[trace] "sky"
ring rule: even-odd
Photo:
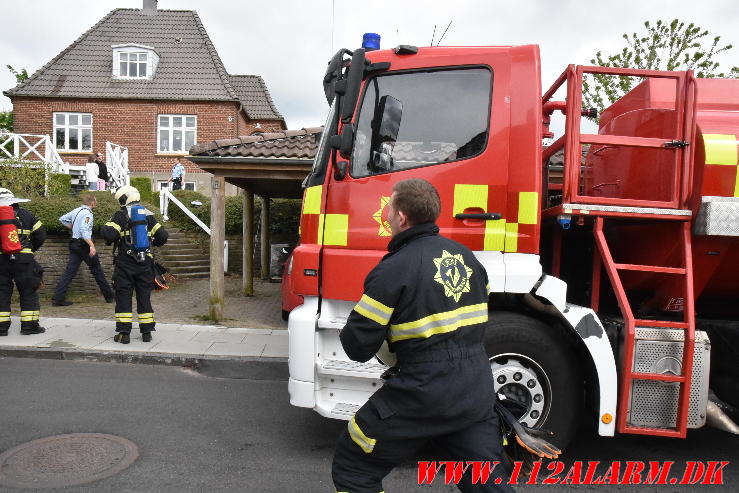
[[[376,32],[382,36],[382,48],[390,48],[402,43],[428,47],[436,30],[434,45],[449,24],[441,44],[451,46],[539,44],[541,52],[543,85],[548,87],[569,63],[588,64],[598,49],[609,55],[624,47],[623,32],[641,31],[645,20],[678,18],[698,25],[738,47],[719,59],[724,65],[739,65],[739,3],[735,0],[706,0],[702,2],[677,0],[621,0],[617,3],[594,0],[524,0],[510,1],[488,0],[376,0],[360,2],[349,0],[273,0],[266,2],[238,0],[159,0],[158,9],[197,10],[229,73],[262,75],[274,100],[290,129],[323,125],[327,108],[321,82],[327,61],[337,49],[360,47],[363,32]],[[0,90],[7,90],[15,85],[15,79],[5,67],[25,68],[32,74],[114,8],[141,8],[142,0],[2,0],[3,29],[0,41]],[[13,106],[8,98],[0,95],[0,110],[9,110]]]

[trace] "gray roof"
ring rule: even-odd
[[[229,75],[229,79],[232,87],[236,93],[237,97],[244,107],[249,118],[253,120],[260,119],[268,119],[283,120],[282,116],[277,109],[271,97],[264,81],[261,76],[251,75]]]
[[[279,132],[260,133],[242,137],[218,140],[193,146],[190,150],[190,156],[207,157],[238,158],[262,158],[311,160],[316,156],[318,142],[324,127],[313,127],[299,130],[287,130]]]
[[[92,98],[241,101],[248,115],[253,118],[252,114],[269,115],[261,118],[282,118],[274,107],[263,81],[250,91],[243,91],[251,95],[243,100],[241,90],[237,91],[231,84],[231,80],[196,11],[170,10],[157,10],[154,15],[144,15],[141,9],[115,9],[107,15],[23,83],[3,93],[9,97],[22,96],[73,98]],[[153,47],[160,58],[158,67],[152,80],[117,80],[112,77],[112,45],[131,43]],[[260,100],[254,93],[260,87],[264,90]],[[264,111],[267,106],[272,111]]]

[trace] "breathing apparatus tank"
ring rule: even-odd
[[[144,262],[146,254],[149,248],[149,243],[147,223],[147,211],[145,207],[139,204],[129,206],[131,245],[132,252],[137,261]]]

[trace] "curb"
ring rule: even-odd
[[[287,364],[287,358],[278,357],[212,356],[185,356],[180,354],[162,353],[147,353],[108,351],[82,351],[73,349],[11,347],[5,347],[0,349],[0,358],[26,358],[114,363],[131,364],[141,364],[183,367],[197,372],[205,376],[217,378],[269,380],[287,380],[289,374]]]

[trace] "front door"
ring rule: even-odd
[[[457,213],[505,213],[507,204],[508,152],[506,133],[509,123],[507,111],[495,111],[506,106],[508,59],[501,53],[489,51],[468,65],[445,67],[448,59],[432,57],[418,57],[418,66],[377,75],[365,81],[358,114],[354,116],[355,142],[344,178],[329,173],[325,213],[323,219],[322,282],[324,298],[354,301],[361,297],[363,280],[384,254],[392,234],[387,219],[387,205],[395,182],[409,178],[422,178],[433,184],[440,194],[442,205],[438,224],[443,235],[461,242],[473,250],[504,250],[506,231],[505,220],[455,219]],[[397,140],[392,150],[392,161],[380,166],[371,147],[374,117],[381,98],[388,95],[402,103],[402,116]]]

